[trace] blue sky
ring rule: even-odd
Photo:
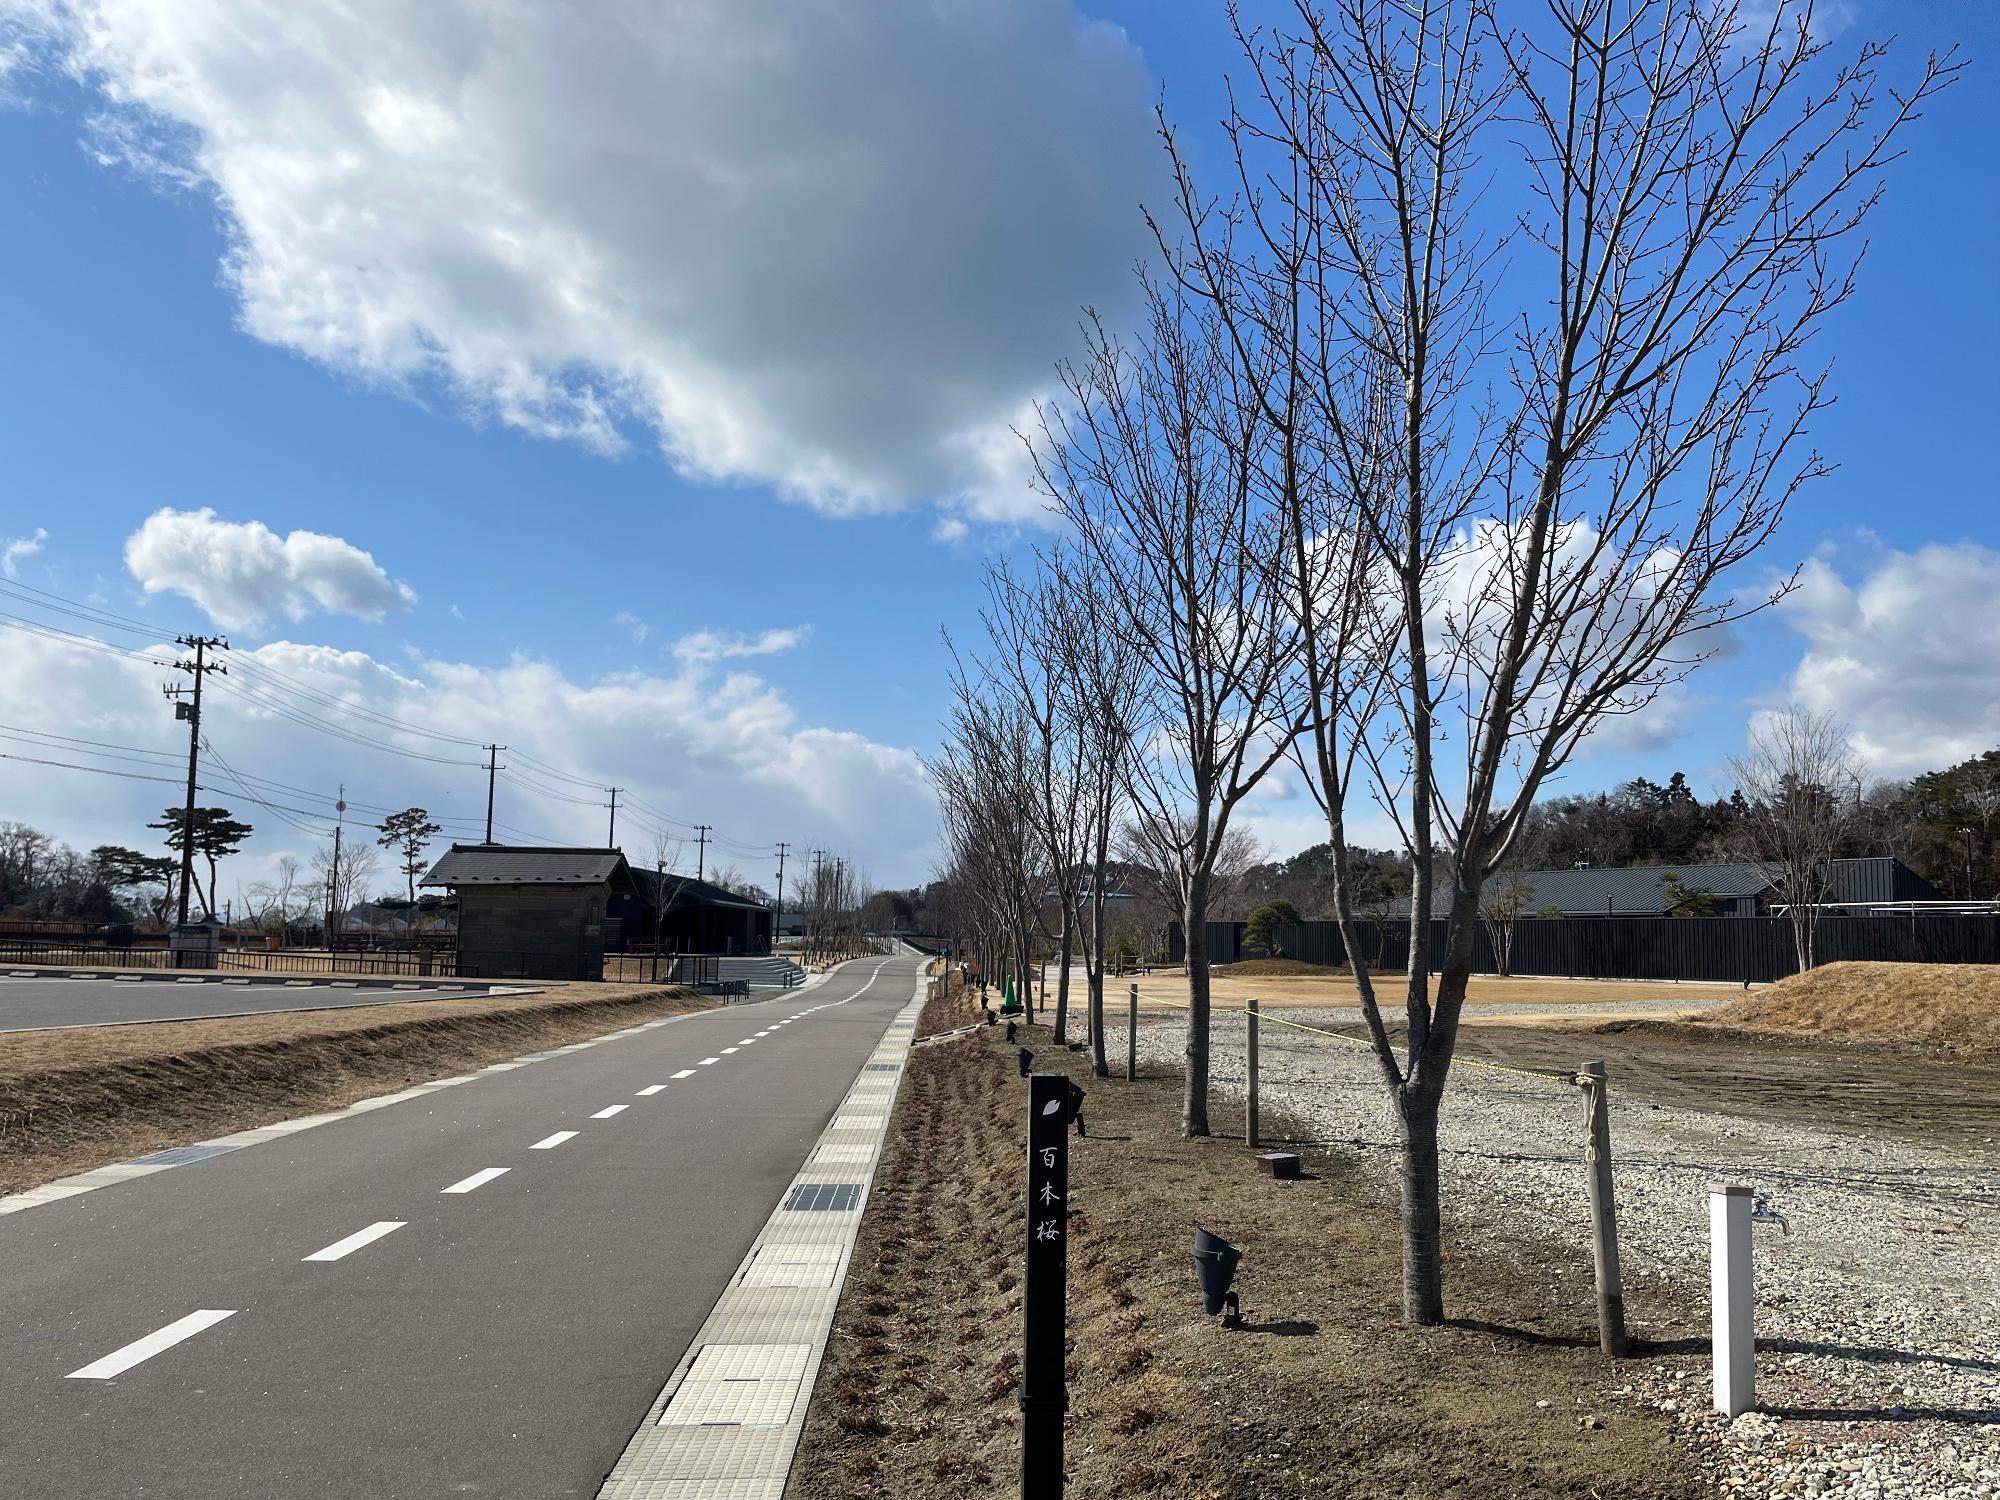
[[[94,50],[26,24],[33,61],[10,70],[0,122],[0,279],[8,300],[0,534],[17,581],[173,632],[210,624],[184,588],[143,591],[126,544],[162,508],[342,538],[415,597],[384,609],[273,611],[232,631],[242,647],[280,640],[368,657],[288,661],[427,726],[518,743],[585,780],[629,785],[668,818],[718,825],[746,875],[767,880],[772,842],[845,849],[885,882],[926,876],[930,820],[911,756],[934,743],[946,663],[939,628],[970,629],[981,555],[1028,546],[1039,534],[1004,440],[1085,300],[1120,307],[1154,161],[1143,115],[1157,88],[1207,160],[1232,50],[1218,5],[1102,4],[1027,0],[969,38],[890,22],[831,84],[800,40],[799,86],[714,87],[715,137],[669,115],[652,135],[690,137],[678,155],[576,124],[574,150],[538,158],[522,140],[468,148],[454,126],[478,101],[424,90],[462,55],[434,36],[442,72],[375,81],[367,42],[277,40],[255,62],[292,93],[233,97],[241,43],[141,4],[114,7]],[[2000,20],[1986,4],[1857,2],[1842,43],[1896,27],[1901,60],[1957,42],[1974,65],[1916,129],[1875,219],[1859,294],[1828,333],[1839,403],[1817,437],[1841,469],[1799,500],[1770,562],[1818,560],[1797,605],[1752,626],[1635,745],[1608,735],[1566,789],[1679,770],[1713,784],[1756,707],[1794,693],[1873,726],[1863,746],[1895,773],[2000,741],[1993,593],[2000,584],[2000,499],[1982,441],[1997,400],[1999,222],[1989,144],[2000,117]],[[288,730],[246,714],[210,724],[244,769],[316,790],[346,781],[385,805],[420,799],[472,815],[483,778]],[[144,669],[89,675],[48,651],[0,667],[0,722],[171,752],[177,738]],[[78,843],[134,842],[152,787],[0,761],[0,816],[37,822]],[[350,110],[391,141],[441,143],[427,172],[386,146],[379,203],[332,167]],[[599,813],[518,791],[519,822],[552,836],[585,838]],[[519,124],[588,113],[554,68]],[[492,150],[508,191],[457,201],[469,150]],[[1278,853],[1310,840],[1304,807],[1266,807],[1262,832]],[[698,47],[602,39],[614,51],[703,72]],[[162,44],[222,82],[198,100],[177,95]],[[838,197],[809,180],[816,160],[867,166]],[[310,843],[306,816],[260,844],[263,858]],[[471,213],[499,223],[473,254],[452,234]],[[778,204],[766,221],[730,195],[737,181]],[[571,398],[593,386],[614,393],[608,416]],[[111,86],[153,110],[106,113]],[[589,36],[563,38],[589,77]],[[522,396],[515,357],[543,364]],[[908,84],[934,62],[943,84]]]

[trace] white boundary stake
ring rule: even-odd
[[[1754,1279],[1751,1242],[1752,1190],[1748,1185],[1714,1182],[1709,1186],[1714,1404],[1726,1417],[1734,1418],[1755,1406],[1755,1341],[1753,1321]]]

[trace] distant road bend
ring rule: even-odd
[[[710,1012],[190,1165],[0,1217],[0,1495],[30,1497],[524,1497],[594,1495],[888,1023],[909,1000],[922,960],[902,957],[853,962],[813,989]]]

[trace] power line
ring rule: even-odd
[[[108,768],[0,752],[0,759],[89,772],[131,780],[160,782],[171,785],[179,784],[177,778],[152,776],[129,772],[122,772]]]

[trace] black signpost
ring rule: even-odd
[[[1071,1085],[1066,1075],[1036,1074],[1030,1076],[1025,1271],[1023,1286],[1024,1335],[1020,1402],[1023,1414],[1021,1500],[1049,1500],[1062,1494],[1064,1475],[1063,1442],[1067,1400],[1065,1383],[1068,1103]]]

